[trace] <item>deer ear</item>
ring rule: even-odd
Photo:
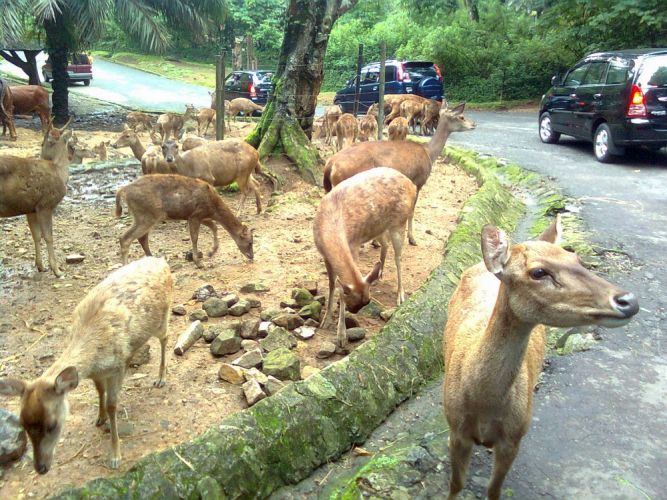
[[[370,285],[371,284],[378,280],[380,276],[382,268],[382,264],[381,262],[377,262],[374,267],[372,271],[368,274],[366,276],[364,279],[365,282]]]
[[[506,263],[509,259],[509,241],[505,232],[491,225],[485,225],[482,230],[481,239],[481,243],[483,258],[488,271],[500,278]]]
[[[26,384],[23,380],[12,378],[0,378],[0,394],[8,396],[21,396],[25,390]]]
[[[70,367],[66,368],[56,377],[54,385],[54,389],[56,394],[60,395],[66,392],[70,391],[74,389],[78,386],[79,379],[77,369],[71,365]]]
[[[341,282],[339,278],[337,276],[336,281],[336,283],[344,294],[351,294],[353,290],[352,287]]]
[[[562,231],[561,214],[557,212],[556,217],[550,225],[538,238],[538,240],[544,241],[558,245],[561,241],[562,235]]]
[[[464,112],[465,108],[465,102],[463,102],[458,105],[450,110],[451,113],[457,115],[461,114]]]

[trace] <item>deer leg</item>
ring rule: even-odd
[[[401,264],[401,259],[404,235],[405,230],[403,225],[400,231],[391,231],[390,236],[394,252],[395,262],[396,266],[398,287],[397,292],[397,305],[401,305],[405,300],[405,295],[402,283]]]
[[[120,238],[120,246],[122,263],[125,265],[128,261],[129,247],[131,242],[135,239],[139,239],[140,237],[145,235],[147,240],[149,232],[155,221],[141,221],[135,217],[132,227],[124,234]]]
[[[327,272],[329,283],[329,293],[326,302],[327,307],[324,315],[321,320],[320,327],[324,329],[330,321],[333,313],[333,304],[335,284],[335,276],[333,268],[329,262],[325,258],[325,264]]]
[[[35,213],[27,214],[27,219],[30,231],[34,242],[35,250],[35,264],[39,272],[45,271],[43,264],[41,252],[41,244],[40,246],[42,235],[40,226]]]
[[[261,203],[261,196],[259,188],[259,184],[257,180],[250,174],[249,181],[250,189],[254,192],[256,204],[257,214],[260,214],[262,210]]]
[[[98,417],[96,421],[95,425],[99,427],[103,425],[107,420],[108,417],[106,407],[106,394],[105,396],[106,387],[104,381],[94,379],[94,383],[98,393],[99,401]]]
[[[408,240],[409,244],[413,246],[417,246],[417,244],[413,234],[413,220],[417,202],[419,194],[419,188],[416,193],[415,202],[412,211],[408,220]]]
[[[117,426],[117,401],[122,382],[123,374],[121,373],[107,379],[106,410],[109,418],[111,438],[111,444],[110,465],[112,469],[118,469],[120,465],[121,461],[120,445]]]
[[[59,268],[56,259],[53,243],[52,218],[52,211],[48,210],[49,211],[41,211],[37,213],[37,218],[41,231],[42,236],[46,241],[49,263],[53,272],[57,278],[63,275]]]
[[[193,260],[198,268],[202,268],[203,264],[199,255],[198,246],[197,248],[199,230],[201,222],[200,220],[191,217],[188,221],[188,226],[191,240],[192,244]]]
[[[380,261],[381,265],[379,278],[382,278],[388,248],[387,233],[383,233],[377,240],[378,245],[379,243],[380,249]],[[372,241],[375,242],[375,240]]]
[[[208,219],[201,222],[206,226],[212,231],[213,235],[213,246],[211,250],[208,254],[209,257],[212,257],[217,252],[219,245],[217,230],[217,226],[213,220]]]
[[[453,500],[463,488],[465,483],[465,478],[471,455],[473,442],[452,433],[449,438],[450,459],[451,463],[452,473],[449,486],[449,493],[448,500]]]
[[[148,233],[147,233],[137,238],[146,256],[152,256],[152,254],[149,247]]]
[[[163,332],[161,337],[159,337],[161,352],[160,350],[161,355],[160,362],[158,379],[154,381],[153,385],[157,388],[162,388],[165,384],[166,358],[166,345],[167,339],[166,335],[167,323],[168,319],[165,319],[164,324]]]
[[[345,313],[346,312],[344,299],[342,290],[340,290],[339,297],[339,315],[337,327],[337,342],[341,350],[345,350],[347,343]]]
[[[519,443],[514,443],[507,441],[496,442],[494,449],[494,466],[491,480],[488,487],[487,493],[489,500],[497,500],[500,498],[502,485],[506,475],[515,459],[519,449]]]

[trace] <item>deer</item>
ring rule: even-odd
[[[49,264],[55,276],[60,277],[62,273],[58,266],[53,245],[53,212],[66,194],[69,175],[69,163],[67,144],[72,134],[71,130],[66,130],[71,120],[61,128],[55,128],[50,121],[44,134],[41,150],[41,158],[37,159],[12,156],[0,156],[0,217],[10,217],[26,215],[35,248],[35,264],[39,272],[44,272],[40,244],[42,239],[46,240]]]
[[[168,141],[162,145],[162,154],[167,164],[173,167],[175,173],[204,180],[214,186],[225,186],[237,181],[241,194],[241,198],[236,215],[239,216],[247,196],[251,191],[255,196],[257,214],[261,213],[261,198],[258,181],[252,176],[253,172],[269,178],[275,187],[275,179],[262,171],[257,151],[243,140],[239,139],[227,139],[220,141],[209,141],[200,146],[180,154],[178,144],[173,141]]]
[[[146,113],[137,111],[132,111],[127,114],[126,120],[127,126],[135,132],[139,132],[139,130],[145,130],[150,132],[153,128],[153,118]]]
[[[423,103],[421,126],[421,135],[432,135],[438,124],[439,116],[439,112],[442,107],[447,108],[448,106],[446,101],[440,102],[432,99],[428,99]]]
[[[444,386],[444,411],[450,429],[449,444],[452,472],[449,487],[449,498],[454,500],[463,487],[473,444],[483,445],[494,450],[494,468],[487,492],[490,499],[499,499],[504,479],[518,453],[521,440],[528,430],[531,422],[533,393],[544,361],[545,326],[570,327],[594,324],[612,328],[623,326],[639,311],[639,305],[635,296],[587,270],[576,255],[559,247],[562,232],[560,214],[537,240],[511,245],[505,232],[489,224],[481,230],[481,245],[483,261],[463,272],[460,282],[449,302],[447,323],[444,332],[445,381]]]
[[[173,173],[172,166],[165,161],[162,156],[160,147],[153,144],[146,149],[142,144],[136,132],[132,130],[129,126],[125,125],[124,129],[111,146],[115,149],[126,147],[130,147],[134,155],[141,163],[142,172],[144,175],[160,173]]]
[[[110,141],[100,141],[97,145],[93,146],[92,151],[99,157],[100,161],[107,161],[108,157],[108,148],[111,144]]]
[[[228,113],[231,118],[235,120],[239,113],[243,113],[245,117],[246,116],[251,116],[256,111],[264,112],[264,107],[255,103],[249,99],[245,98],[236,98],[230,101],[229,106],[225,108],[230,110]]]
[[[13,114],[13,96],[12,91],[6,80],[0,78],[0,121],[3,125],[3,137],[6,133],[8,127],[11,140],[16,141],[17,139],[17,135],[14,123]]]
[[[449,135],[453,132],[471,130],[475,128],[475,123],[464,117],[465,102],[452,109],[440,109],[438,129],[428,143],[422,144],[406,140],[396,141],[376,141],[357,143],[331,156],[325,165],[323,180],[325,192],[329,191],[340,182],[362,171],[382,166],[386,166],[399,170],[415,183],[418,195],[431,173],[432,165],[441,153]],[[408,240],[411,245],[416,245],[413,233],[413,222],[411,217],[408,224]]]
[[[345,314],[346,309],[354,313],[370,302],[370,286],[382,276],[389,240],[393,246],[397,275],[397,305],[406,300],[401,277],[401,257],[406,224],[412,214],[417,194],[416,186],[405,176],[392,168],[379,167],[358,174],[342,182],[322,198],[315,217],[313,229],[316,247],[324,259],[329,285],[326,311],[321,321],[321,328],[326,327],[332,318],[335,285],[340,287],[339,314],[337,329],[337,343],[342,350],[346,347]],[[362,244],[377,238],[381,245],[380,259],[369,274],[363,277],[357,265],[359,249]]]
[[[209,108],[204,108],[199,111],[197,118],[197,136],[205,136],[211,123],[215,123],[216,117],[216,110]]]
[[[13,114],[18,115],[27,115],[36,112],[40,120],[42,133],[44,133],[48,125],[50,113],[49,94],[44,88],[39,85],[20,85],[11,87],[13,110]]]
[[[230,235],[243,255],[253,261],[253,232],[237,219],[211,185],[199,179],[173,174],[143,176],[118,190],[116,196],[115,217],[122,216],[122,201],[127,202],[128,210],[133,216],[133,226],[120,237],[121,256],[123,264],[127,263],[130,243],[136,238],[147,256],[152,255],[149,246],[149,233],[153,226],[163,220],[187,220],[192,244],[193,260],[198,268],[204,267],[197,248],[200,224],[204,224],[212,230],[214,242],[209,258],[218,251],[218,242],[216,221],[221,224]]]
[[[411,94],[393,94],[385,96],[385,124],[389,124],[397,117],[401,116],[400,108],[403,102],[407,101],[411,101],[423,104],[427,99],[417,95]]]
[[[0,394],[21,398],[20,422],[30,438],[34,453],[33,465],[38,474],[46,474],[52,467],[56,448],[63,430],[68,412],[68,395],[79,386],[80,379],[91,379],[96,387],[99,403],[98,415],[95,425],[100,427],[109,422],[111,439],[110,466],[116,470],[122,461],[117,425],[118,401],[126,369],[134,353],[153,336],[160,340],[161,356],[158,378],[153,385],[159,389],[165,385],[167,331],[173,294],[173,279],[168,265],[164,259],[146,257],[116,270],[89,291],[73,312],[69,342],[60,356],[40,377],[30,381],[6,377],[0,378]]]
[[[344,113],[337,121],[335,126],[338,152],[348,145],[352,145],[356,141],[358,133],[358,125],[357,121],[353,115],[349,113]]]
[[[399,116],[391,121],[387,128],[388,138],[389,141],[402,141],[406,140],[408,134],[409,128],[409,123],[407,119],[403,117]]]
[[[186,121],[195,115],[196,111],[193,105],[187,104],[185,114],[169,113],[161,114],[158,118],[155,127],[161,138],[162,144],[172,136],[176,140],[180,135],[181,131]]]
[[[335,127],[338,120],[343,113],[342,108],[338,105],[333,105],[326,108],[324,112],[324,120],[323,125],[325,137],[325,143],[331,146],[332,142],[332,138],[336,131]]]
[[[377,106],[375,105],[368,108],[367,114],[362,117],[359,124],[359,141],[362,142],[376,140],[378,132],[377,111]]]
[[[423,110],[425,102],[421,101],[409,100],[404,100],[400,105],[399,109],[401,116],[407,119],[408,125],[412,127],[413,132],[416,132],[417,128],[417,122],[423,122]]]

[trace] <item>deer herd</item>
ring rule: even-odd
[[[214,242],[209,257],[218,250],[217,224],[222,225],[245,257],[253,260],[253,230],[238,220],[247,194],[254,194],[258,215],[262,210],[257,174],[275,180],[262,169],[257,151],[241,139],[207,140],[204,136],[215,119],[214,102],[201,112],[188,105],[185,114],[165,113],[154,123],[151,115],[132,111],[120,136],[93,149],[107,157],[106,146],[131,149],[144,175],[116,192],[115,215],[120,217],[124,203],[134,222],[120,238],[121,267],[92,289],[74,309],[70,339],[61,356],[40,377],[29,381],[10,377],[0,378],[0,394],[20,397],[20,421],[33,445],[35,470],[42,475],[49,471],[67,413],[67,396],[83,378],[92,379],[99,395],[98,427],[108,420],[111,428],[111,467],[118,468],[121,458],[116,419],[118,398],[129,359],[152,335],[161,341],[161,360],[156,387],[164,386],[167,330],[174,285],[167,261],[150,256],[149,231],[159,222],[170,218],[188,222],[194,265],[203,266],[197,244],[201,224],[212,230]],[[544,326],[600,325],[612,328],[626,324],[638,310],[638,299],[585,269],[576,256],[558,246],[562,231],[559,215],[538,240],[512,245],[503,230],[486,225],[481,232],[482,262],[465,271],[450,301],[443,342],[445,364],[444,407],[449,429],[451,475],[448,498],[455,498],[463,487],[473,444],[494,448],[495,462],[487,497],[499,499],[501,486],[531,421],[532,397],[544,360]],[[323,173],[324,195],[314,214],[313,240],[324,261],[329,285],[321,328],[332,324],[336,288],[339,292],[337,343],[346,352],[345,312],[356,312],[370,302],[372,284],[381,278],[389,245],[393,247],[397,279],[397,305],[406,300],[400,267],[406,228],[410,245],[417,245],[413,230],[414,205],[451,133],[475,129],[475,123],[464,116],[464,103],[454,107],[410,95],[388,95],[384,101],[388,140],[378,140],[377,104],[361,120],[333,105],[316,121],[313,135],[338,149],[327,161]],[[45,239],[51,271],[59,278],[62,274],[53,247],[53,212],[66,193],[70,163],[77,160],[69,123],[58,129],[48,119],[48,94],[39,86],[9,87],[0,81],[0,120],[16,138],[12,114],[38,113],[44,131],[39,159],[0,155],[0,217],[26,216],[35,246],[35,266],[45,271],[39,244]],[[381,255],[366,275],[357,262],[361,246],[373,240],[379,241]],[[234,214],[214,188],[236,182],[242,195]],[[258,105],[237,99],[224,104],[229,116],[254,113]],[[147,256],[128,264],[130,243],[136,239]],[[406,139],[407,133],[418,129],[433,136],[425,144]],[[182,134],[187,120],[196,120],[198,135]],[[141,142],[139,131],[148,131],[152,139],[147,147]]]

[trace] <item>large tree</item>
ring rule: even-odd
[[[285,31],[277,71],[274,78],[275,90],[265,109],[259,124],[246,140],[258,149],[262,159],[275,151],[284,152],[296,165],[303,178],[312,183],[316,184],[320,182],[320,174],[318,168],[319,156],[309,139],[311,133],[317,98],[322,83],[324,59],[331,29],[338,17],[355,5],[358,0],[320,0],[315,2],[307,0],[289,0],[286,12]]]
[[[21,13],[31,12],[39,25],[43,26],[46,36],[46,43],[53,70],[53,94],[52,99],[54,120],[57,124],[66,122],[69,114],[68,102],[67,73],[68,54],[92,43],[103,33],[106,21],[113,16],[121,27],[140,43],[145,50],[163,52],[170,45],[170,28],[176,27],[196,33],[203,33],[224,21],[225,9],[224,0],[4,0],[0,25],[1,35],[6,38],[5,34],[20,35]]]

